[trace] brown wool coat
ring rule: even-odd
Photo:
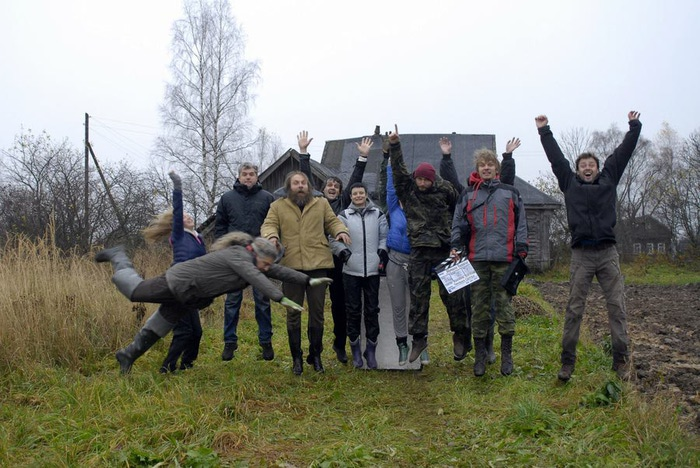
[[[286,197],[277,200],[271,204],[270,209],[261,228],[261,236],[267,238],[277,237],[285,249],[285,255],[279,264],[296,270],[307,271],[321,269],[329,269],[334,267],[328,236],[335,238],[340,233],[349,233],[346,227],[336,216],[326,199],[322,197],[316,197],[302,210],[293,202]]]

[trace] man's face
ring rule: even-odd
[[[496,165],[493,161],[483,161],[478,163],[477,171],[482,180],[487,181],[491,180],[495,178],[497,174],[497,170]]]
[[[584,158],[578,161],[577,173],[580,179],[581,179],[585,182],[591,182],[595,180],[599,172],[595,159],[591,158]]]
[[[298,199],[304,198],[308,193],[308,188],[307,179],[303,176],[298,174],[291,177],[290,184],[291,190],[293,195]]]
[[[274,263],[274,259],[270,258],[260,257],[256,256],[256,267],[262,272],[267,272]]]
[[[366,190],[361,187],[354,187],[351,192],[351,199],[353,204],[359,207],[363,207],[366,205],[367,197]]]
[[[244,185],[250,188],[255,185],[258,181],[258,176],[255,170],[251,168],[247,168],[249,169],[244,169],[240,171],[238,178],[239,182]]]
[[[335,200],[340,194],[340,184],[336,181],[332,179],[327,180],[327,181],[323,191],[324,196],[329,200]]]
[[[433,183],[432,181],[424,177],[415,177],[415,182],[417,186],[420,191],[425,191],[432,187]]]

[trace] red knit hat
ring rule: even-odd
[[[413,174],[414,178],[421,177],[429,180],[433,183],[435,180],[436,172],[434,167],[430,163],[423,162],[418,165]]]

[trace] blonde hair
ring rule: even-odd
[[[482,148],[474,152],[474,156],[475,166],[478,172],[479,164],[484,164],[488,162],[493,162],[496,168],[496,172],[500,175],[500,163],[498,160],[495,152],[486,148]]]
[[[159,214],[151,220],[148,226],[142,230],[142,234],[147,243],[154,243],[169,238],[172,232],[173,216],[173,209],[172,207],[167,210]]]

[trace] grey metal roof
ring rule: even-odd
[[[439,146],[439,139],[445,135],[452,141],[452,157],[460,179],[466,182],[468,175],[474,170],[473,155],[476,150],[484,148],[496,151],[495,135],[481,135],[446,133],[442,134],[408,134],[400,136],[403,155],[407,167],[411,172],[420,162],[428,162],[438,170],[442,156]],[[356,145],[363,137],[326,141],[320,166],[330,168],[344,183],[348,182],[358,156]],[[369,155],[363,181],[370,191],[374,192],[378,189],[380,166],[383,158],[382,151],[382,135],[371,135],[374,143]],[[557,200],[542,192],[524,180],[516,176],[515,186],[520,192],[526,205],[537,205],[555,208],[561,204]]]

